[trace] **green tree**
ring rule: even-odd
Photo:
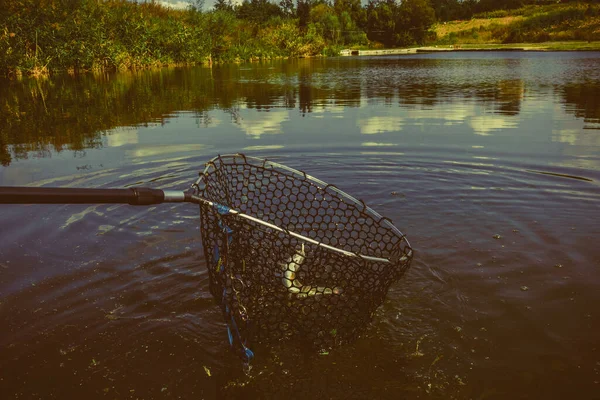
[[[360,44],[358,45],[368,44],[368,40],[366,35],[364,31],[358,27],[348,12],[344,11],[339,16],[339,21],[341,30],[342,42],[347,45],[354,44]]]
[[[367,23],[366,9],[361,6],[361,0],[333,0],[333,7],[338,17],[344,12],[348,13],[351,19],[355,25],[361,28],[365,28]]]
[[[383,43],[385,46],[390,47],[395,45],[396,17],[398,7],[394,0],[369,0],[367,7],[367,35],[370,40],[374,40]]]
[[[266,23],[270,18],[283,16],[282,10],[276,5],[267,0],[244,0],[242,4],[235,8],[235,11],[238,18],[251,21],[257,24],[261,24]]]
[[[310,13],[311,5],[310,0],[297,0],[296,12],[298,20],[298,24],[301,30],[306,30],[310,19]]]
[[[503,9],[505,10],[518,8],[523,6],[526,2],[523,0],[478,0],[474,6],[474,11],[479,13]]]
[[[472,15],[472,11],[469,13],[472,1],[450,0],[430,0],[430,6],[434,9],[437,21],[447,21],[470,18]]]
[[[230,44],[229,41],[236,29],[236,22],[235,17],[232,13],[224,11],[215,11],[208,14],[204,22],[203,30],[210,41],[208,45],[211,59],[221,59],[228,49]]]
[[[285,18],[290,18],[296,15],[296,9],[295,9],[293,0],[281,0],[279,3],[279,7],[280,7]]]
[[[216,1],[213,8],[217,11],[227,11],[232,12],[234,9],[231,0],[216,0]]]
[[[340,22],[332,7],[325,3],[320,3],[311,8],[310,13],[310,21],[313,25],[317,33],[330,42],[335,45],[340,41],[341,35],[341,29]]]
[[[435,23],[435,12],[427,0],[403,0],[398,9],[398,16],[396,26],[397,41],[399,45],[408,45],[413,43],[407,43],[406,40],[411,38],[414,43],[423,44],[425,39],[428,29]],[[401,42],[398,38],[402,38]]]

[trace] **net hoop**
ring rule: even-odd
[[[192,184],[192,189],[199,195],[204,192],[206,182],[204,180],[209,174],[218,168],[218,163],[230,159],[232,164],[236,164],[236,160],[240,159],[246,164],[250,161],[254,162],[264,168],[268,168],[285,171],[292,175],[310,182],[316,185],[321,189],[326,191],[328,190],[337,196],[349,201],[357,207],[361,207],[364,212],[371,215],[380,223],[385,225],[402,239],[410,250],[402,257],[412,258],[412,249],[405,235],[394,225],[390,219],[382,216],[374,210],[366,205],[364,201],[359,200],[336,187],[306,173],[276,162],[251,156],[247,156],[241,153],[219,155],[208,161],[205,165],[205,169],[201,172],[199,178]],[[239,216],[295,237],[307,243],[309,243],[352,257],[358,257],[368,261],[385,262],[389,263],[398,260],[393,260],[392,257],[374,257],[356,252],[352,252],[335,247],[297,233],[247,214],[244,214],[229,207],[228,211]],[[209,205],[217,207],[222,205],[214,202],[208,201]]]

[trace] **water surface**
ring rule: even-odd
[[[600,391],[600,313],[600,249],[600,53],[463,53],[371,58],[310,59],[226,66],[164,69],[131,73],[0,82],[0,184],[102,188],[144,185],[166,189],[186,189],[207,160],[218,154],[241,152],[282,162],[340,187],[391,219],[408,237],[416,252],[411,270],[393,288],[359,341],[321,356],[277,346],[256,349],[257,358],[248,376],[228,347],[222,315],[210,296],[199,236],[197,208],[190,205],[163,205],[146,208],[125,206],[0,206],[0,390],[9,398],[281,398],[479,398],[598,398]]]

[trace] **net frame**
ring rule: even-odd
[[[200,205],[202,242],[208,269],[211,293],[223,311],[230,343],[244,361],[249,362],[254,355],[250,348],[254,343],[295,338],[319,350],[327,350],[356,338],[371,319],[373,312],[383,301],[391,284],[401,278],[409,267],[413,257],[413,251],[404,234],[387,218],[383,217],[364,203],[334,186],[303,172],[278,163],[241,154],[216,156],[208,162],[193,186],[196,195],[205,199]],[[314,283],[302,285],[301,281]]]

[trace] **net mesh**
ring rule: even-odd
[[[201,205],[201,234],[209,275],[211,293],[221,306],[225,317],[230,343],[243,359],[250,361],[254,344],[292,339],[317,350],[328,350],[355,339],[369,322],[373,313],[382,303],[390,285],[404,274],[411,262],[413,253],[402,233],[387,220],[360,202],[336,188],[310,176],[282,165],[238,154],[230,156],[219,156],[208,163],[196,186],[199,196],[282,228],[282,232],[228,212],[227,208]],[[295,237],[289,233],[294,232],[334,249]]]

